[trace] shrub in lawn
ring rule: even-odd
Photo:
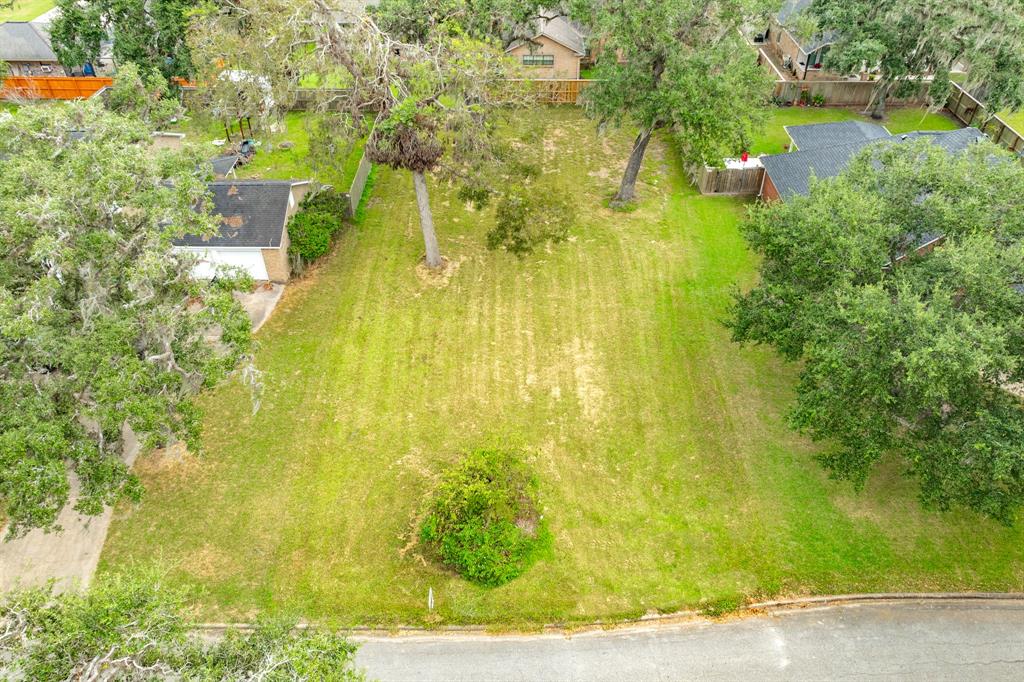
[[[435,551],[443,563],[453,568],[470,581],[489,586],[496,586],[509,582],[523,573],[542,550],[550,544],[550,537],[538,512],[536,478],[525,464],[511,452],[483,449],[472,452],[444,475],[420,531],[421,540]]]
[[[340,219],[332,214],[319,211],[303,210],[292,217],[287,228],[291,242],[288,252],[299,258],[302,262],[309,263],[328,252],[332,235],[340,227]]]

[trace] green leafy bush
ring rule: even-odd
[[[509,582],[523,573],[542,550],[550,545],[550,536],[538,511],[536,478],[525,464],[513,454],[498,450],[482,449],[469,453],[461,463],[446,473],[435,495],[428,515],[421,526],[420,539],[435,551],[443,563],[453,568],[468,580],[488,586],[497,586]]]
[[[329,249],[331,237],[340,227],[340,218],[326,212],[310,210],[303,210],[292,217],[288,227],[288,231],[291,242],[289,249],[290,253],[297,256],[304,262],[311,262],[327,253]]]
[[[326,213],[336,217],[339,221],[347,216],[351,207],[350,202],[347,196],[332,189],[325,189],[312,194],[308,194],[302,201],[301,207],[304,211]]]

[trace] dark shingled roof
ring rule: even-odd
[[[797,195],[807,195],[810,191],[810,178],[814,176],[820,179],[836,176],[844,170],[852,157],[871,141],[863,140],[858,142],[835,146],[761,157],[761,162],[782,200]]]
[[[972,144],[986,137],[979,129],[971,127],[948,131],[919,131],[895,135],[891,139],[898,141],[905,141],[925,138],[942,147],[951,153],[958,153],[965,150]]]
[[[825,147],[830,147],[864,141],[886,138],[890,136],[887,130],[881,126],[863,121],[844,121],[831,123],[785,126],[786,130],[793,142],[799,150],[804,151]]]
[[[210,162],[212,166],[215,177],[220,178],[226,177],[235,167],[240,157],[236,154],[213,158]]]
[[[0,25],[0,61],[57,62],[57,58],[51,47],[50,39],[43,26],[28,22],[5,22]]]
[[[951,153],[957,153],[986,136],[975,127],[950,131],[924,131],[892,136],[876,140],[865,140],[839,145],[761,157],[765,170],[782,199],[798,195],[807,195],[810,191],[810,180],[812,176],[823,179],[837,176],[846,168],[852,158],[868,144],[898,142],[926,138],[941,146]]]
[[[200,247],[236,247],[281,248],[286,216],[293,185],[291,181],[256,180],[252,181],[219,181],[208,184],[213,197],[212,213],[222,216],[222,222],[217,236],[205,238],[189,234],[173,242],[177,246]]]

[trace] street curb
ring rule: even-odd
[[[1024,601],[1024,593],[1018,592],[942,592],[938,593],[859,593],[775,600],[750,604],[740,611],[755,611],[792,608],[801,608],[809,606],[864,602],[907,601],[985,601]]]
[[[698,610],[687,610],[669,613],[645,615],[638,618],[615,620],[601,620],[577,623],[546,624],[537,628],[518,630],[496,630],[490,625],[454,625],[433,627],[402,625],[392,627],[370,626],[355,626],[338,628],[340,632],[361,636],[391,636],[407,634],[430,635],[486,634],[496,636],[526,636],[540,634],[577,634],[599,630],[627,630],[641,626],[661,625],[702,619],[710,622],[717,619]],[[766,612],[795,610],[819,606],[832,606],[861,603],[905,602],[1024,601],[1024,592],[943,592],[939,593],[859,593],[783,599],[752,603],[720,616],[725,618],[755,616]],[[247,631],[255,627],[250,623],[202,623],[192,626],[194,631],[215,635],[231,629]],[[316,629],[318,624],[300,623],[295,626],[299,630]]]

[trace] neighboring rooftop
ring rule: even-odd
[[[974,127],[949,131],[920,131],[874,139],[867,139],[841,144],[761,157],[766,172],[782,199],[810,193],[810,177],[823,179],[837,176],[846,168],[852,158],[863,148],[874,143],[900,142],[925,138],[941,146],[951,153],[957,153],[964,150],[971,144],[985,138],[984,133]],[[817,124],[825,127],[834,124]],[[805,129],[814,126],[798,126]]]
[[[784,127],[798,150],[805,151],[826,147],[831,147],[859,142],[888,138],[890,134],[883,126],[863,121],[852,120],[838,122],[789,126]]]
[[[546,37],[571,50],[581,57],[586,55],[586,42],[584,34],[581,28],[575,25],[565,18],[551,13],[538,18],[535,22],[536,26],[533,38],[535,40],[540,37]],[[525,40],[519,40],[512,43],[507,49],[511,50],[523,44]]]
[[[19,62],[57,62],[57,58],[51,47],[49,36],[43,25],[27,22],[6,22],[0,25],[0,61]]]
[[[208,184],[213,197],[212,213],[220,215],[222,219],[218,235],[211,237],[188,235],[174,241],[176,246],[202,247],[281,248],[285,222],[294,183],[289,181],[252,180],[248,181],[216,181]]]

